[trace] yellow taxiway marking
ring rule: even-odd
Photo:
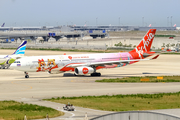
[[[24,91],[32,89],[32,86],[25,85],[23,84],[19,84],[14,82],[10,82],[13,84],[18,85],[25,87],[29,87],[28,88],[23,90]]]
[[[82,79],[72,80],[70,81],[73,82],[84,81],[88,83],[89,82],[94,80],[87,78],[80,78]],[[103,77],[100,79],[108,79],[104,77]],[[109,77],[109,79],[110,79],[110,78]]]

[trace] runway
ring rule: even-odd
[[[43,73],[29,73],[30,78],[26,79],[23,72],[9,69],[5,70],[0,69],[0,100],[14,100],[29,103],[43,105],[55,108],[55,109],[62,110],[62,104],[54,103],[43,101],[40,100],[47,98],[67,96],[97,95],[102,95],[125,94],[148,93],[171,92],[175,92],[180,91],[180,83],[97,83],[93,81],[106,78],[112,78],[134,76],[150,76],[173,75],[180,75],[180,65],[179,63],[180,59],[180,55],[161,55],[158,59],[149,61],[144,61],[140,62],[127,66],[119,68],[98,70],[102,75],[101,77],[79,76],[73,76],[72,73],[66,73],[65,75],[61,74],[48,74],[47,72]],[[98,111],[84,108],[76,107],[77,108],[75,112],[68,113],[59,118],[73,118],[82,119],[86,111],[91,118],[100,115],[106,114],[111,112],[105,111]],[[34,55],[50,55],[65,54],[63,53],[70,54],[83,54],[85,53],[70,52],[48,51],[35,51],[27,50],[25,55],[29,56]],[[0,50],[1,54],[9,54],[13,52],[13,50]]]

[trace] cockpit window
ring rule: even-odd
[[[20,63],[20,61],[16,61],[13,63]]]

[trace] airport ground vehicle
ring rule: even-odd
[[[64,110],[69,111],[74,111],[75,109],[73,105],[71,104],[66,104],[63,108]]]

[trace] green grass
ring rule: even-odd
[[[126,83],[131,82],[131,83],[134,82],[132,83],[137,82],[142,82],[141,79],[146,79],[146,78],[150,80],[148,81],[142,81],[145,82],[180,82],[180,76],[163,76],[163,80],[159,79],[158,80],[156,76],[147,76],[145,77],[128,77],[120,78],[112,79],[108,79],[96,80],[96,82],[128,82]]]
[[[76,52],[85,52],[100,53],[107,53],[120,52],[120,51],[123,52],[121,51],[126,52],[124,51],[129,51],[129,49],[120,49],[122,48],[118,49],[114,49],[100,50],[85,50],[71,49],[57,49],[59,48],[53,49],[39,48],[40,49],[36,48],[26,48],[26,50],[40,50],[55,51],[61,51]],[[11,49],[16,50],[16,48],[0,48],[1,49]]]
[[[177,37],[174,35],[155,35],[155,37]]]
[[[127,52],[133,50],[133,48],[126,48],[128,49],[124,48],[107,48],[107,50],[85,50],[71,49],[57,49],[59,48],[53,49],[39,48],[40,49],[36,48],[26,48],[26,50],[40,50],[44,51],[42,50],[51,51],[61,51],[76,52],[84,52],[99,53],[110,53],[123,52]],[[180,53],[172,52],[167,52],[163,53],[160,54],[180,54]],[[1,49],[9,49],[16,50],[16,48],[0,48]],[[162,51],[160,49],[158,50],[151,50],[154,51]]]
[[[22,103],[17,102],[13,101],[0,101],[0,119],[5,120],[3,119],[8,120],[23,120],[23,119],[26,113],[27,119],[38,119],[45,118],[48,112],[49,117],[55,117],[59,116],[64,115],[64,113],[51,108],[46,107],[42,106],[35,105]]]
[[[68,102],[74,105],[74,106],[78,106],[86,108],[90,108],[99,110],[112,111],[123,111],[142,110],[146,110],[165,109],[180,108],[180,92],[176,92],[178,93],[168,93],[150,94],[140,94],[122,95],[114,95],[110,96],[106,95],[100,96],[90,96],[72,97],[67,97],[47,99],[46,100],[59,103],[67,104]]]
[[[180,52],[166,52],[164,53],[160,53],[163,54],[172,54],[179,55],[180,53]]]
[[[105,50],[97,50],[99,51],[93,50],[85,50],[71,49],[59,49],[61,48],[57,49],[59,48],[50,49],[46,48],[48,49],[44,48],[26,48],[26,50],[41,50],[54,51],[63,51],[76,52],[89,52],[102,53],[109,52]],[[0,48],[1,49],[11,49],[16,50],[16,48]]]

